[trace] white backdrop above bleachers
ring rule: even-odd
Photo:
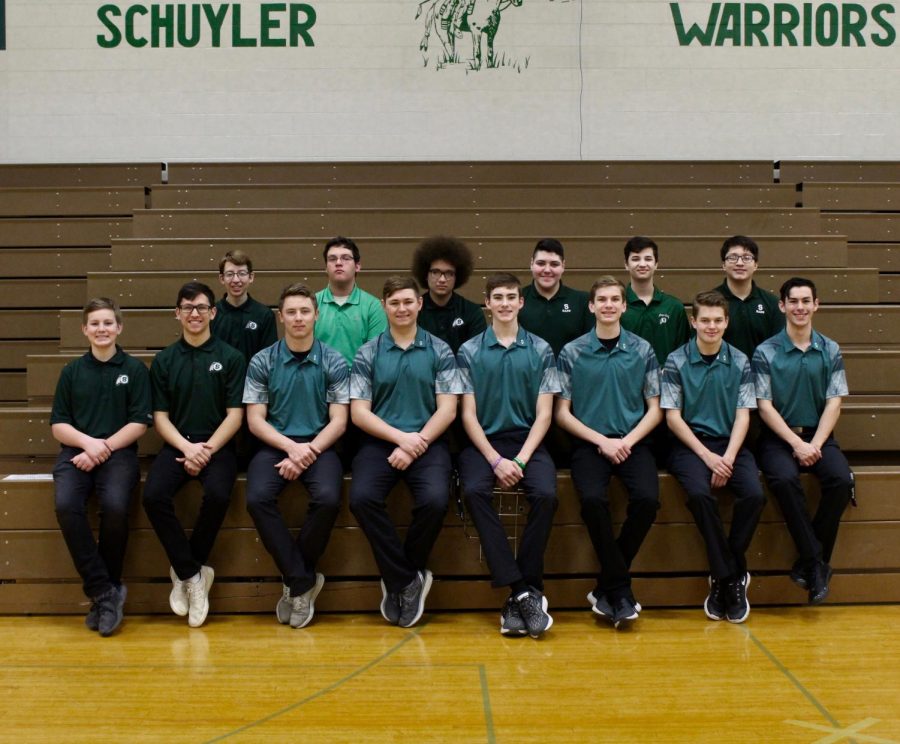
[[[457,43],[460,62],[442,63],[441,0],[426,0],[417,19],[418,0],[308,0],[316,19],[307,31],[315,46],[289,46],[290,3],[206,3],[214,11],[226,13],[219,47],[212,48],[210,25],[203,14],[197,47],[167,46],[165,28],[159,34],[161,47],[136,47],[128,42],[123,14],[139,2],[6,0],[6,50],[0,52],[0,162],[37,162],[166,160],[679,159],[756,159],[805,158],[900,159],[900,19],[888,3],[835,4],[804,46],[803,20],[793,33],[799,46],[777,45],[774,21],[755,35],[716,25],[710,45],[680,44],[673,7],[688,25],[706,26],[714,3],[635,0],[526,0],[503,8],[495,42],[496,66],[473,69],[471,33],[461,29]],[[151,2],[143,2],[148,14],[136,13],[131,41],[151,40]],[[721,3],[719,12],[744,14],[752,4],[774,14],[776,4]],[[267,36],[287,46],[260,46],[262,5],[273,24]],[[178,4],[155,6],[177,20]],[[782,14],[789,4],[802,16],[804,3],[780,3]],[[492,0],[473,0],[473,15]],[[240,37],[257,46],[235,46],[234,32]],[[233,28],[236,6],[241,12],[241,28]],[[420,49],[431,19],[427,52]],[[190,19],[193,3],[181,3]]]

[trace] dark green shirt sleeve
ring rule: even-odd
[[[65,423],[65,424],[74,425],[71,392],[71,379],[72,363],[70,362],[63,369],[58,380],[54,396],[50,420],[50,424]]]
[[[137,423],[152,426],[152,400],[149,371],[142,362],[135,360],[130,373],[128,408],[128,423]]]

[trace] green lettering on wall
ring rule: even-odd
[[[867,22],[867,13],[864,7],[855,3],[849,3],[841,5],[842,21],[841,19],[842,42],[842,46],[851,46],[851,37],[855,42],[855,46],[867,46],[862,32]]]
[[[739,3],[725,3],[722,13],[722,18],[720,22],[715,44],[717,46],[723,46],[725,42],[730,40],[732,45],[736,46],[740,46],[741,42],[741,7]]]
[[[147,46],[148,42],[146,38],[135,36],[135,16],[140,15],[146,16],[150,13],[144,5],[135,5],[128,8],[125,14],[125,37],[128,44],[133,47],[140,48]]]
[[[764,47],[770,45],[765,33],[770,23],[771,18],[768,7],[760,3],[747,3],[744,7],[744,46],[754,46],[754,38],[759,45]]]
[[[794,5],[783,3],[776,3],[773,8],[774,22],[774,46],[779,47],[784,45],[784,39],[787,39],[788,46],[798,46],[798,41],[793,31],[800,25],[800,13]]]
[[[884,17],[887,13],[894,14],[895,10],[894,6],[887,4],[878,4],[872,10],[872,18],[875,22],[884,31],[884,35],[878,34],[873,34],[871,38],[873,43],[877,46],[882,47],[891,46],[896,40],[896,30],[890,21]]]
[[[174,47],[175,27],[175,12],[173,4],[167,4],[164,6],[156,4],[151,6],[151,46],[157,49],[160,45],[160,31],[165,30],[165,46],[169,48]]]
[[[190,36],[188,32],[187,7],[183,4],[179,4],[177,9],[178,11],[178,44],[183,47],[194,47],[199,43],[201,35],[200,20],[201,22],[201,6],[193,3],[190,7],[191,12],[190,31]]]
[[[272,38],[271,33],[274,30],[280,29],[281,23],[280,19],[271,17],[273,13],[284,13],[287,9],[286,3],[264,3],[260,8],[260,47],[283,47],[287,46],[287,40],[284,38]]]
[[[313,7],[305,3],[292,3],[290,6],[289,21],[290,34],[290,46],[294,47],[298,46],[299,39],[302,38],[305,46],[314,47],[314,41],[309,32],[316,21],[317,16]]]
[[[823,3],[816,8],[816,40],[818,44],[824,47],[832,46],[837,42],[839,35],[839,13],[837,7],[831,3]]]
[[[228,11],[228,4],[218,6],[218,10],[214,10],[212,4],[204,3],[203,6],[204,13],[210,26],[212,35],[211,46],[217,48],[221,46],[221,33]]]
[[[122,42],[122,34],[112,18],[120,18],[122,14],[119,8],[116,5],[109,4],[101,6],[98,10],[98,18],[108,31],[108,36],[101,34],[96,37],[98,45],[102,48],[108,49],[117,47]]]
[[[236,48],[245,47],[253,47],[257,46],[257,38],[246,38],[241,35],[241,4],[233,4],[232,9],[232,46]]]

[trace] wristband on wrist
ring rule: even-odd
[[[491,467],[492,471],[495,471],[497,467],[502,460],[502,456],[498,456],[496,460],[491,464]]]
[[[526,467],[526,463],[525,463],[517,457],[515,457],[511,459],[514,463],[518,465],[520,469],[524,472]]]

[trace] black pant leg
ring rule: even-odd
[[[327,547],[340,508],[342,492],[343,470],[340,459],[333,448],[321,453],[313,464],[302,473],[300,478],[309,493],[309,500],[306,518],[297,539],[297,545],[305,565],[308,585],[300,585],[301,594],[311,588],[315,582],[316,565]]]
[[[181,523],[174,510],[174,495],[190,477],[185,470],[182,463],[177,462],[176,458],[181,457],[181,453],[169,445],[164,445],[152,463],[144,485],[142,501],[144,509],[159,539],[176,574],[183,580],[190,578],[200,570],[201,565],[194,557],[189,540]]]
[[[546,448],[542,444],[535,451],[527,464],[521,483],[522,488],[529,503],[529,510],[525,527],[520,540],[517,561],[524,580],[531,586],[543,592],[544,556],[552,528],[554,516],[558,506],[557,491],[557,471],[554,462]],[[527,431],[516,445],[518,451],[527,437]]]
[[[759,471],[756,461],[748,448],[741,447],[734,463],[732,476],[727,485],[734,495],[734,502],[731,526],[728,539],[729,545],[736,564],[738,573],[743,574],[747,571],[746,553],[757,528],[760,516],[765,504],[765,498],[759,478]]]
[[[414,461],[403,474],[414,499],[412,518],[404,543],[404,555],[414,571],[425,570],[432,549],[438,537],[446,515],[449,498],[451,464],[448,443],[444,440],[439,440],[428,447],[425,453]]]
[[[631,455],[622,463],[614,467],[614,471],[624,484],[628,495],[628,503],[626,516],[617,541],[624,563],[629,570],[636,555],[654,522],[659,508],[659,484],[656,460],[652,448],[642,442],[633,447]]]
[[[822,561],[830,563],[842,516],[849,502],[852,485],[849,465],[846,458],[834,438],[829,436],[822,448],[822,458],[810,468],[821,484],[821,500],[812,522],[812,527],[822,547]]]

